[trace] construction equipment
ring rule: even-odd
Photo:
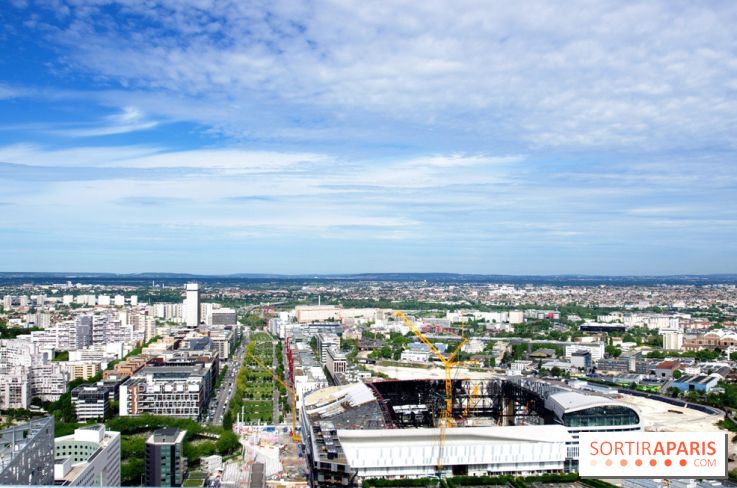
[[[469,412],[472,406],[472,402],[474,403],[474,407],[479,401],[475,398],[478,396],[480,388],[478,383],[474,385],[471,395],[468,399],[466,406],[464,409],[463,415],[464,419],[467,418]]]
[[[292,425],[291,438],[296,444],[302,441],[301,437],[297,432],[297,411],[296,404],[297,394],[295,390],[275,374],[271,368],[267,366],[253,354],[249,353],[246,355],[251,358],[259,367],[270,374],[273,378],[275,380],[285,388],[291,396],[291,407]]]
[[[443,458],[446,435],[446,429],[453,426],[455,422],[453,418],[452,375],[453,369],[467,363],[463,361],[457,362],[454,359],[468,340],[464,337],[450,356],[446,358],[431,341],[429,341],[415,323],[410,320],[404,312],[398,311],[392,315],[401,319],[413,334],[419,338],[422,343],[426,345],[429,349],[443,365],[445,370],[445,408],[441,413],[439,421],[439,445],[438,458],[436,466],[438,472],[442,471],[443,466]]]

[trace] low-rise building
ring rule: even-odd
[[[671,383],[671,386],[684,392],[695,391],[701,393],[708,393],[719,383],[719,377],[710,375],[704,375],[701,374],[697,375],[685,375]]]
[[[400,360],[410,362],[427,363],[429,361],[430,353],[429,351],[423,351],[407,349],[401,352]]]
[[[669,379],[673,378],[673,373],[680,368],[680,362],[673,360],[667,360],[659,363],[655,368],[655,374],[657,378],[662,379]]]

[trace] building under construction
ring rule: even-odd
[[[578,434],[583,431],[641,430],[640,415],[630,407],[604,396],[589,395],[540,381],[532,381],[517,377],[482,380],[452,380],[451,415],[448,419],[445,380],[417,380],[358,383],[321,389],[310,393],[304,398],[301,415],[305,453],[310,470],[310,482],[313,487],[342,486],[359,486],[362,480],[370,478],[411,478],[462,475],[525,475],[576,471],[578,455]]]

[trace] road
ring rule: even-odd
[[[221,425],[224,414],[235,389],[235,384],[237,376],[244,359],[248,339],[244,337],[239,348],[232,354],[227,362],[228,370],[219,389],[212,398],[207,416],[207,422],[213,424]]]

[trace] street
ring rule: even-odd
[[[221,425],[225,411],[234,392],[236,379],[244,358],[247,344],[248,342],[246,337],[244,337],[239,348],[232,353],[230,358],[226,363],[228,370],[219,388],[211,399],[206,419],[207,423]]]

